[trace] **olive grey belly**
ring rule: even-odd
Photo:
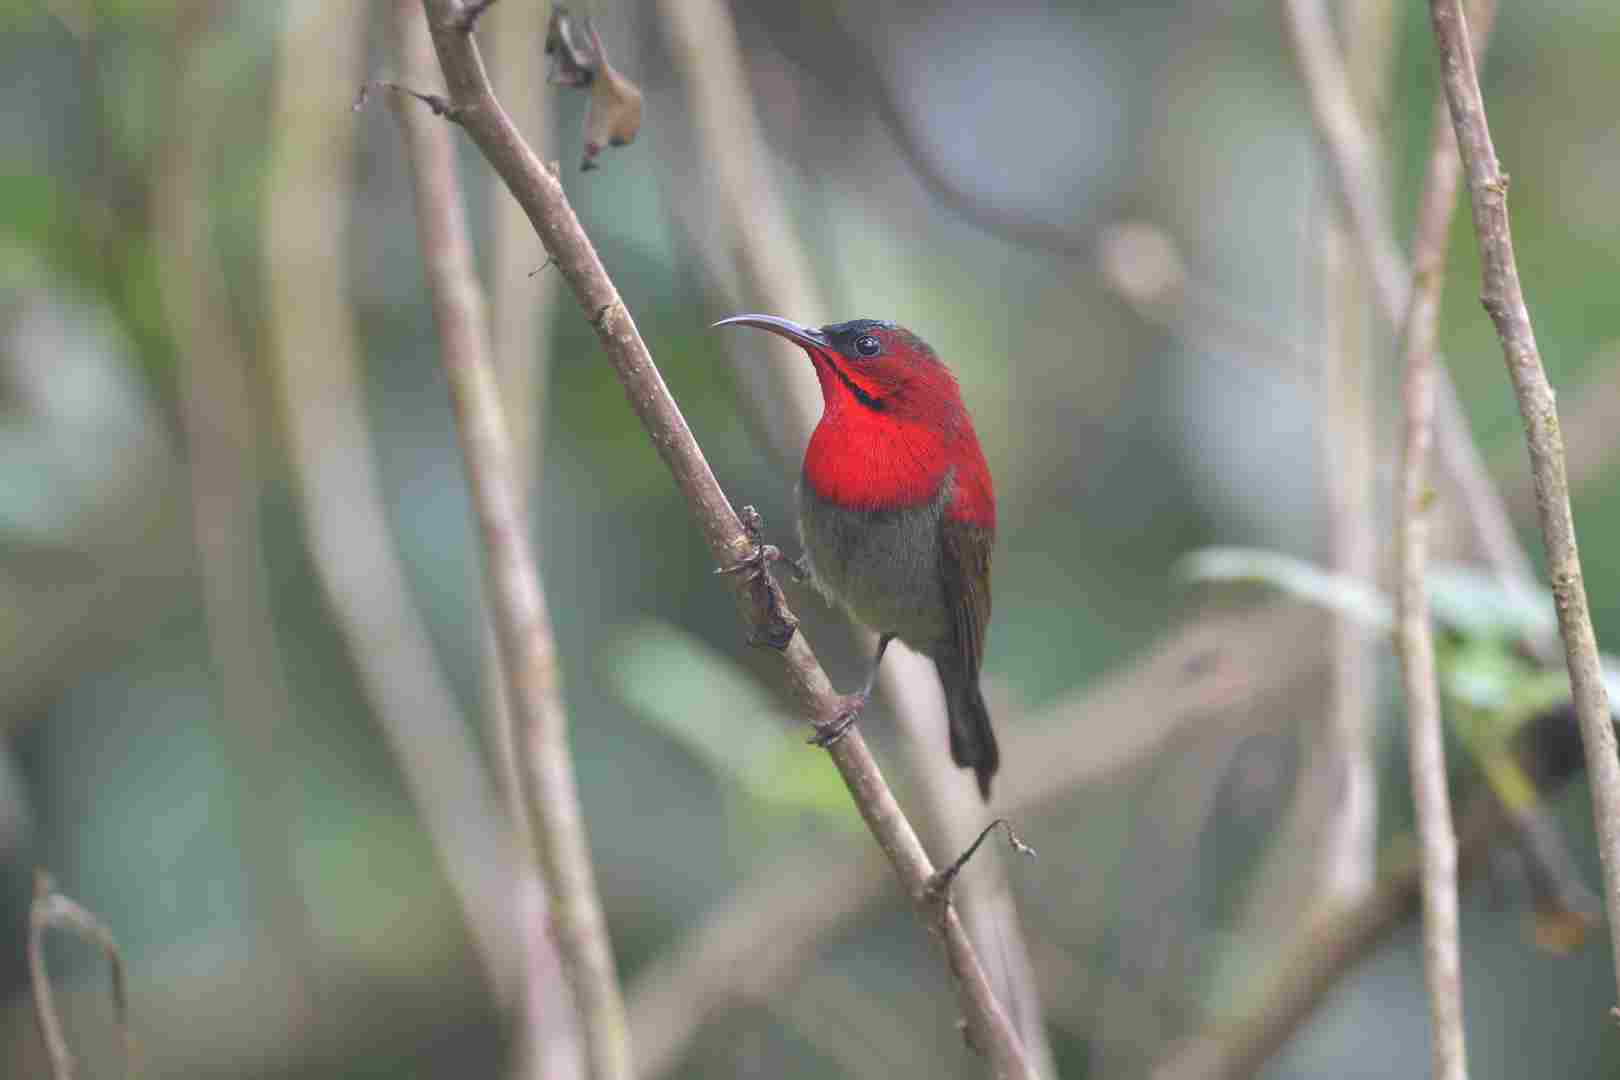
[[[831,600],[843,604],[862,623],[874,631],[894,633],[917,650],[928,652],[948,641],[950,634],[941,580],[939,531],[944,498],[916,508],[875,512],[847,510],[819,499],[801,482],[799,526],[801,543],[808,557],[817,587]]]

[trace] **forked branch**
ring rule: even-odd
[[[635,324],[572,209],[555,172],[543,166],[513,126],[493,94],[472,36],[460,25],[462,6],[453,0],[423,0],[452,105],[449,116],[464,128],[511,189],[594,329],[633,408],[688,503],[717,564],[728,567],[754,559],[757,549],[716,481]],[[970,1041],[988,1057],[996,1077],[1034,1076],[1007,1014],[995,997],[952,905],[932,901],[927,887],[935,869],[889,789],[858,731],[828,748],[867,825],[893,867],[920,918],[944,947]],[[818,725],[835,716],[839,699],[803,635],[795,634],[780,648],[790,685],[806,717]],[[767,637],[789,617],[781,592],[765,573],[729,575],[742,613],[758,636]]]

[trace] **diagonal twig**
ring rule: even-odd
[[[633,320],[574,213],[555,174],[542,166],[500,107],[489,84],[475,43],[454,25],[460,8],[453,0],[423,0],[454,107],[452,114],[512,189],[597,334],[633,408],[688,503],[716,562],[729,567],[752,558],[756,549],[717,482],[665,384]],[[899,877],[919,917],[943,945],[970,1040],[987,1056],[997,1076],[1026,1077],[1034,1075],[1004,1009],[995,997],[953,906],[930,903],[925,891],[933,866],[858,732],[852,732],[828,748],[865,821]],[[781,649],[788,681],[807,718],[822,724],[836,716],[838,698],[803,635],[795,635]],[[728,575],[744,616],[756,629],[778,621],[785,610],[780,591],[763,575]]]
[[[1565,457],[1554,393],[1545,374],[1519,278],[1506,205],[1507,179],[1495,156],[1466,22],[1459,0],[1430,0],[1431,21],[1441,66],[1441,78],[1468,183],[1482,273],[1482,302],[1497,331],[1524,424],[1549,572],[1588,769],[1610,927],[1620,926],[1620,759],[1584,584],[1569,499]],[[1611,933],[1618,984],[1620,980],[1620,934]]]
[[[969,846],[948,865],[936,872],[930,887],[938,895],[946,895],[957,877],[994,830],[999,827],[1003,829],[1009,846],[1018,853],[1032,858],[1036,857],[1036,851],[1023,841],[1006,818],[996,818],[983,828]]]
[[[1396,646],[1402,667],[1410,745],[1409,762],[1420,844],[1425,970],[1431,1012],[1433,1075],[1444,1080],[1464,1080],[1467,1074],[1463,1018],[1457,882],[1457,840],[1451,813],[1432,626],[1424,583],[1427,554],[1426,513],[1430,499],[1426,484],[1426,461],[1433,438],[1435,350],[1447,240],[1462,170],[1455,142],[1442,108],[1436,107],[1426,177],[1419,203],[1413,248],[1414,283],[1404,330],[1404,353],[1402,445],[1396,498],[1397,588]]]
[[[1433,863],[1416,859],[1403,875],[1386,874],[1377,886],[1343,910],[1323,916],[1290,945],[1263,1002],[1232,1031],[1198,1040],[1167,1058],[1156,1072],[1160,1077],[1251,1076],[1313,1012],[1339,977],[1388,934],[1426,884],[1433,882],[1446,892],[1442,878],[1450,878],[1451,921],[1449,952],[1455,957],[1455,871],[1446,872],[1446,846],[1456,866],[1456,840],[1437,837]],[[1360,125],[1324,10],[1318,0],[1283,0],[1284,20],[1319,131],[1334,164],[1340,196],[1374,281],[1383,312],[1403,327],[1412,320],[1406,310],[1416,293],[1428,293],[1425,303],[1438,304],[1438,267],[1413,290],[1376,194],[1370,147]],[[1436,220],[1455,199],[1444,192],[1445,159],[1457,167],[1450,143],[1436,131],[1420,216],[1427,239],[1420,235],[1418,250],[1444,243],[1445,223]],[[1498,574],[1510,577],[1523,558],[1509,532],[1493,545],[1492,506],[1500,507],[1494,492],[1487,488],[1468,500],[1469,515]],[[1511,817],[1487,797],[1474,803],[1469,822],[1489,821],[1472,832],[1468,844],[1477,851],[1497,828],[1512,826]],[[1443,765],[1425,767],[1419,780],[1419,752],[1413,752],[1415,794],[1439,780],[1439,797],[1445,797]],[[1449,831],[1450,814],[1430,801],[1430,834]],[[1429,368],[1445,408],[1447,379],[1435,355]],[[1476,32],[1482,42],[1488,36],[1493,5],[1482,3]],[[1447,1058],[1461,1061],[1459,1017],[1455,1055]],[[1438,730],[1418,721],[1426,739]],[[1433,353],[1432,313],[1427,347]],[[1392,315],[1389,306],[1398,299],[1401,311]],[[1445,1010],[1460,1000],[1456,996],[1445,999]],[[1437,1019],[1437,1032],[1447,1031],[1447,1023]],[[1445,957],[1429,968],[1444,970]],[[1442,442],[1448,425],[1438,424]],[[1445,909],[1447,900],[1439,896],[1437,907]],[[1402,513],[1410,508],[1403,492]]]
[[[1412,280],[1397,245],[1376,174],[1370,138],[1361,124],[1323,0],[1281,0],[1283,23],[1288,46],[1307,92],[1313,123],[1326,151],[1337,194],[1372,281],[1380,313],[1397,334],[1406,317]],[[1528,580],[1533,576],[1529,562],[1518,542],[1504,505],[1474,445],[1448,370],[1436,355],[1436,455],[1458,482],[1467,521],[1474,531],[1484,558],[1502,578]]]
[[[580,1027],[562,976],[561,960],[550,927],[550,905],[527,813],[516,732],[489,604],[486,595],[484,607],[483,687],[488,736],[497,770],[499,791],[516,838],[513,908],[519,932],[517,998],[509,1074],[515,1080],[580,1080],[585,1070]],[[544,437],[544,405],[549,347],[536,332],[548,324],[556,289],[555,276],[531,274],[538,245],[518,206],[497,176],[488,181],[489,222],[488,227],[489,332],[492,361],[501,384],[514,460],[520,512],[525,515],[537,497]],[[521,3],[495,7],[480,24],[493,81],[502,88],[517,124],[542,151],[552,143],[549,105],[543,90],[545,71],[535,60],[547,37],[548,5]],[[429,43],[427,61],[434,64]]]
[[[522,787],[538,855],[550,893],[558,952],[579,1014],[587,1066],[592,1080],[631,1080],[633,1074],[627,1022],[605,918],[596,886],[568,743],[554,641],[539,571],[517,487],[504,407],[490,357],[488,333],[449,131],[396,94],[393,101],[402,128],[415,194],[419,242],[471,496],[482,534],[487,597],[515,724]],[[426,78],[434,67],[432,50],[416,0],[395,0],[395,22],[408,79]],[[447,25],[447,32],[471,48],[467,29]],[[460,8],[439,11],[440,19],[459,16]]]

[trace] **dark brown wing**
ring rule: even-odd
[[[990,573],[994,532],[990,529],[968,524],[952,518],[948,508],[941,521],[942,550],[941,569],[945,600],[952,620],[963,673],[976,685],[984,652],[986,632],[991,613]]]
[[[951,755],[957,765],[974,768],[981,796],[989,798],[991,782],[999,766],[999,751],[978,682],[991,607],[990,570],[993,529],[954,518],[947,512],[941,523],[941,574],[945,601],[953,627],[952,639],[932,654],[946,695]]]

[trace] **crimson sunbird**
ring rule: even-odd
[[[825,408],[807,446],[799,487],[799,532],[812,580],[822,593],[880,635],[864,687],[849,697],[824,742],[834,739],[853,722],[870,697],[885,650],[896,637],[933,660],[945,692],[952,761],[975,772],[980,793],[987,800],[1000,755],[978,682],[991,610],[990,571],[996,512],[992,481],[955,378],[928,343],[896,323],[862,319],[812,329],[776,316],[746,313],[714,324],[757,327],[792,341],[807,353],[820,383]]]

